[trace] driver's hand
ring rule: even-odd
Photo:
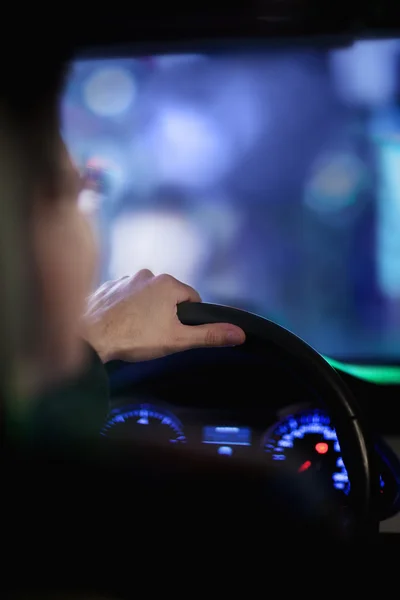
[[[112,360],[137,361],[149,360],[192,348],[204,347],[233,346],[242,344],[246,338],[243,331],[235,326],[227,324],[215,324],[196,326],[184,326],[177,317],[177,305],[185,301],[200,302],[200,297],[194,289],[167,275],[154,276],[149,270],[142,270],[134,276],[108,282],[103,285],[89,298],[88,309],[84,319],[84,336],[105,362]]]

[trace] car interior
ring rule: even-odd
[[[258,535],[274,540],[315,539],[397,545],[400,539],[400,33],[393,30],[394,6],[366,2],[363,18],[351,4],[329,3],[323,16],[315,3],[265,1],[227,13],[219,6],[147,15],[98,23],[90,28],[77,27],[74,39],[75,56],[63,99],[63,136],[86,181],[80,201],[101,241],[101,282],[144,268],[168,273],[198,288],[204,302],[179,305],[178,318],[189,326],[220,322],[235,323],[247,333],[242,347],[194,350],[139,364],[109,363],[110,411],[97,436],[103,469],[82,506],[54,468],[53,489],[73,504],[75,513],[63,517],[63,535],[70,540],[78,518],[86,524],[79,553],[85,554],[87,537],[101,556],[106,538],[117,545],[117,533],[127,542],[137,535],[131,556],[150,549],[156,557],[203,544],[208,550],[252,554]],[[111,508],[99,535],[97,522],[90,510],[98,493]],[[129,576],[118,579],[128,598]],[[55,457],[53,467],[59,468],[62,459]],[[128,508],[134,496],[135,514]]]

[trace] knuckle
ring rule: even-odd
[[[157,280],[160,284],[161,285],[171,287],[176,285],[177,284],[177,280],[172,276],[168,274],[160,274],[162,275],[157,276]]]
[[[147,282],[154,278],[154,274],[148,269],[142,269],[135,274],[122,279],[121,281],[127,285],[130,286],[134,287],[139,283]]]
[[[195,288],[188,286],[188,290],[191,296],[196,299],[201,300],[200,294],[199,293]]]
[[[154,276],[152,272],[148,269],[141,269],[135,276],[135,277],[140,278],[151,278]]]
[[[205,345],[208,346],[216,346],[220,344],[221,342],[220,337],[217,332],[212,329],[208,329],[205,334]]]

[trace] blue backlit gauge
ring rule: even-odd
[[[273,461],[286,461],[287,465],[301,476],[318,473],[330,479],[335,489],[347,495],[350,490],[350,485],[347,471],[342,458],[341,451],[336,432],[331,423],[330,417],[323,411],[316,409],[309,409],[289,416],[268,431],[263,439],[263,448],[271,457]]]
[[[184,444],[186,440],[182,424],[172,413],[160,407],[145,403],[118,408],[112,411],[108,419],[101,432],[102,436],[118,440],[160,444]]]

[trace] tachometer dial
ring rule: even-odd
[[[139,404],[131,406],[125,406],[112,411],[101,433],[104,437],[128,441],[145,442],[175,444],[181,444],[186,442],[185,436],[181,422],[171,413],[163,408],[149,404]]]
[[[263,448],[271,457],[272,461],[286,461],[289,469],[301,474],[318,472],[331,480],[336,489],[348,494],[350,489],[349,478],[342,458],[341,451],[336,432],[331,423],[330,417],[323,411],[316,409],[311,409],[290,415],[267,432],[263,441]]]

